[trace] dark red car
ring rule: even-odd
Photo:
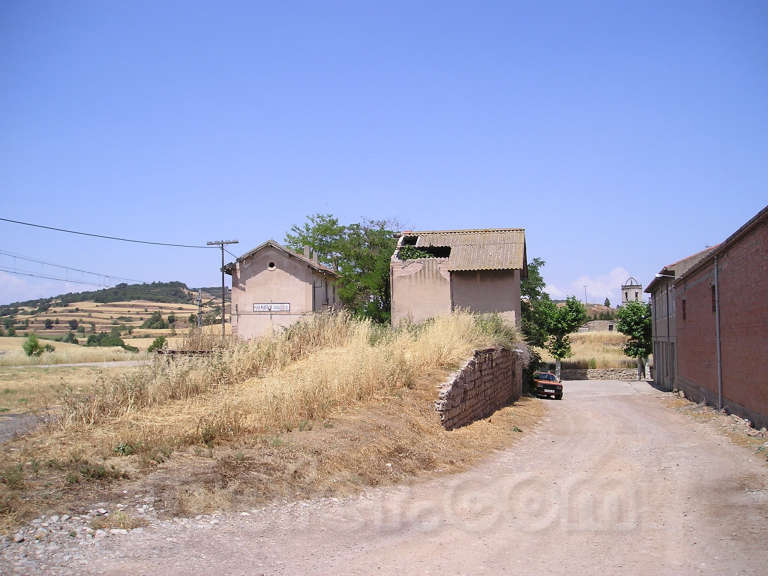
[[[535,372],[533,376],[535,389],[535,393],[542,395],[551,395],[558,400],[562,399],[563,395],[563,384],[557,379],[555,375],[550,372]]]

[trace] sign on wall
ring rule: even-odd
[[[290,312],[290,303],[253,303],[253,312]]]

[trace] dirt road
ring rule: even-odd
[[[64,570],[105,574],[268,574],[391,574],[401,576],[412,574],[633,574],[766,574],[768,561],[768,471],[763,457],[735,444],[714,429],[670,408],[667,396],[644,383],[569,382],[564,401],[548,401],[549,413],[543,424],[510,449],[463,474],[437,478],[407,486],[372,490],[353,500],[324,500],[277,506],[247,513],[160,523],[133,534],[112,535],[68,556],[70,563]]]

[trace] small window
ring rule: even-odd
[[[639,299],[639,294],[636,290],[635,292],[635,301],[638,301]]]
[[[686,320],[687,316],[686,299],[682,299],[682,319],[685,320]]]
[[[275,270],[276,268],[276,264],[273,262],[269,262],[267,268],[270,270]]]
[[[716,290],[714,285],[712,285],[711,288],[711,297],[712,313],[716,312],[717,307],[716,296]]]

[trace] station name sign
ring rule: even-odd
[[[290,312],[290,303],[253,303],[253,312]]]

